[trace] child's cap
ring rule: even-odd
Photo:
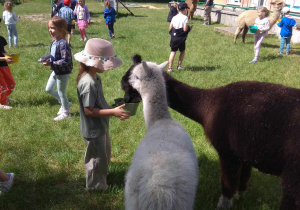
[[[182,10],[186,9],[190,9],[189,8],[185,2],[180,2],[178,5],[178,10],[182,11]]]
[[[111,43],[105,40],[98,38],[92,38],[94,39],[89,39],[86,44],[85,47],[84,51],[75,54],[74,56],[75,60],[76,60],[83,63],[88,66],[95,67],[98,69],[102,70],[106,70],[115,68],[119,67],[122,63],[122,60],[117,57],[114,53],[113,47]]]
[[[63,0],[63,4],[68,6],[69,5],[71,4],[71,0]]]
[[[285,14],[289,13],[290,12],[290,8],[289,7],[285,7],[282,9],[282,13]]]

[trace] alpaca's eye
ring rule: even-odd
[[[138,80],[140,78],[137,76],[134,77]]]

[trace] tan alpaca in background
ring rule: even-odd
[[[188,18],[192,20],[193,18],[194,12],[196,11],[199,1],[200,0],[186,0],[185,2],[188,6],[190,9],[188,11]]]
[[[237,27],[234,38],[234,42],[235,44],[238,37],[238,36],[241,32],[243,29],[242,38],[244,44],[246,35],[248,32],[249,26],[253,26],[257,17],[258,17],[258,13],[257,10],[249,10],[244,12],[238,16],[238,22]],[[273,12],[272,14],[269,10],[269,14],[266,16],[269,18],[270,22],[270,30],[273,26],[273,25],[277,23],[277,21],[280,17],[281,11],[284,6],[284,0],[273,0],[270,4],[274,6]]]

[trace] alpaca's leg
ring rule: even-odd
[[[222,195],[219,200],[217,207],[217,209],[229,209],[232,205],[232,200],[233,196],[236,192],[238,187],[238,181],[240,173],[242,168],[242,164],[240,160],[234,156],[228,155],[219,154],[221,169],[222,192]]]
[[[281,182],[282,186],[282,192],[283,194],[280,209],[283,210],[289,209],[290,210],[299,210],[300,208],[300,165],[298,164],[291,164],[290,168],[284,170],[281,176],[282,180]]]
[[[248,26],[245,26],[243,30],[242,37],[243,43],[245,43],[245,39],[248,32],[248,28],[249,30]]]
[[[246,191],[248,180],[249,180],[251,176],[251,172],[252,168],[249,164],[243,164],[242,169],[240,174],[240,178],[238,191],[241,193]]]
[[[238,37],[242,30],[243,29],[241,29],[238,27],[237,27],[234,38],[234,42],[235,44]]]

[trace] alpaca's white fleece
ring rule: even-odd
[[[147,133],[137,148],[134,155],[132,163],[126,175],[125,182],[125,206],[127,210],[192,210],[198,181],[198,165],[197,160],[191,139],[187,133],[180,124],[172,120],[169,113],[165,89],[165,83],[162,72],[168,62],[158,65],[151,62],[143,62],[133,69],[130,77],[129,82],[141,95],[144,107],[143,109]]]

